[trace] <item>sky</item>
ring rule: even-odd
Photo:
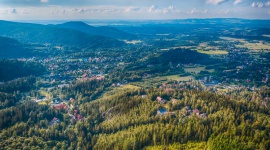
[[[114,20],[112,19],[123,20],[134,20],[138,19],[143,20],[176,19],[197,18],[234,18],[257,19],[270,19],[270,0],[0,0],[0,20],[69,20],[92,19],[107,19]]]

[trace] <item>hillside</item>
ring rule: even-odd
[[[104,27],[97,27],[91,26],[83,22],[77,21],[73,21],[71,22],[67,22],[62,24],[56,25],[54,26],[57,27],[67,29],[71,29],[75,30],[92,35],[99,35],[113,38],[120,39],[131,39],[136,38],[135,35],[130,34],[112,27],[102,26]]]
[[[33,75],[36,76],[41,75],[45,70],[44,66],[41,65],[37,63],[27,62],[26,62],[15,60],[1,59],[0,62],[0,81],[7,81],[22,77]]]
[[[0,21],[0,36],[3,36],[13,38],[23,43],[33,43],[42,44],[47,43],[57,45],[63,45],[74,46],[84,48],[94,48],[101,47],[99,48],[110,47],[114,47],[121,46],[125,43],[113,39],[102,36],[92,35],[69,29],[66,29],[43,25],[26,23],[20,23],[4,21]]]
[[[24,47],[25,46],[16,40],[9,38],[5,37],[1,37],[0,35],[0,58],[8,58],[23,57],[28,55],[29,54],[29,50],[24,48]]]
[[[174,89],[169,93],[164,89],[153,89],[149,90],[140,90],[123,92],[90,102],[85,103],[81,105],[79,113],[84,116],[84,121],[78,121],[74,126],[66,114],[61,114],[67,110],[57,110],[50,108],[46,105],[40,105],[30,102],[9,109],[1,110],[0,113],[1,119],[7,114],[15,114],[8,118],[0,120],[1,134],[0,146],[4,148],[12,147],[13,148],[20,147],[40,149],[75,149],[79,147],[83,149],[105,149],[103,150],[120,149],[126,150],[133,149],[186,149],[189,147],[196,149],[269,149],[269,128],[269,109],[264,107],[260,106],[261,100],[257,100],[253,102],[240,101],[240,97],[233,99],[227,96],[207,92],[193,91]],[[91,81],[75,85],[64,91],[72,94],[83,95],[83,98],[78,98],[78,104],[88,99],[89,93],[95,93],[98,85],[103,85],[102,82]],[[155,100],[158,95],[167,100],[166,104],[160,104]],[[53,125],[48,122],[57,116],[61,122]],[[142,94],[146,94],[146,98],[142,98]],[[17,142],[11,142],[15,137]],[[239,96],[246,96],[244,92]]]
[[[147,63],[152,64],[156,64],[169,65],[170,63],[175,64],[187,64],[191,63],[196,64],[207,64],[212,62],[213,60],[214,59],[210,59],[208,55],[200,53],[197,52],[197,51],[186,49],[173,49],[168,51],[160,52],[160,53],[149,57],[147,61]],[[216,61],[215,59],[214,61]]]

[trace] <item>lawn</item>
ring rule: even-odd
[[[260,42],[261,43],[252,43],[246,42],[242,45],[236,45],[237,47],[242,48],[246,48],[256,50],[260,50],[265,49],[270,50],[270,45],[269,44],[265,44]]]
[[[181,81],[188,81],[192,79],[192,76],[189,76],[181,77],[178,75],[171,75],[169,76],[165,76],[168,80],[172,80]]]
[[[132,89],[133,90],[141,88],[141,87],[129,84],[125,85],[122,87],[119,88],[126,89]]]
[[[211,55],[225,55],[229,53],[227,51],[219,50],[210,50],[206,51],[202,50],[196,50],[200,53]]]

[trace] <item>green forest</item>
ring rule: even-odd
[[[0,21],[0,150],[114,150],[256,150],[270,150],[270,144],[270,56],[269,31],[270,21],[258,20],[230,19],[186,19],[182,20],[117,21],[113,22],[77,21],[66,22],[58,20],[58,24],[41,24]]]
[[[54,109],[46,105],[40,105],[34,102],[28,102],[5,109],[0,110],[1,141],[0,146],[4,149],[89,149],[150,149],[221,149],[269,149],[270,142],[269,137],[270,129],[269,104],[264,105],[263,96],[270,94],[270,89],[264,89],[263,92],[255,92],[251,94],[245,90],[229,95],[220,95],[206,91],[190,90],[186,90],[175,88],[170,90],[153,88],[149,89],[125,90],[92,101],[93,97],[100,92],[102,88],[106,87],[106,82],[102,81],[87,81],[62,90],[67,97],[72,97],[76,100],[68,103],[74,106],[72,111],[76,109],[84,118],[75,123],[71,121],[66,109]],[[7,98],[16,100],[13,94],[7,95],[1,94],[1,101]],[[49,123],[56,116],[61,122],[53,125]],[[160,103],[156,100],[157,96],[163,98],[167,103]],[[195,113],[189,113],[195,109],[206,115],[199,115]],[[159,114],[158,111],[165,108],[169,113]]]

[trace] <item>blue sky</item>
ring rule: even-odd
[[[236,18],[259,19],[270,19],[270,0],[0,0],[0,19],[5,20],[58,20],[77,19],[75,20],[84,19],[160,19],[174,19],[197,18]]]

